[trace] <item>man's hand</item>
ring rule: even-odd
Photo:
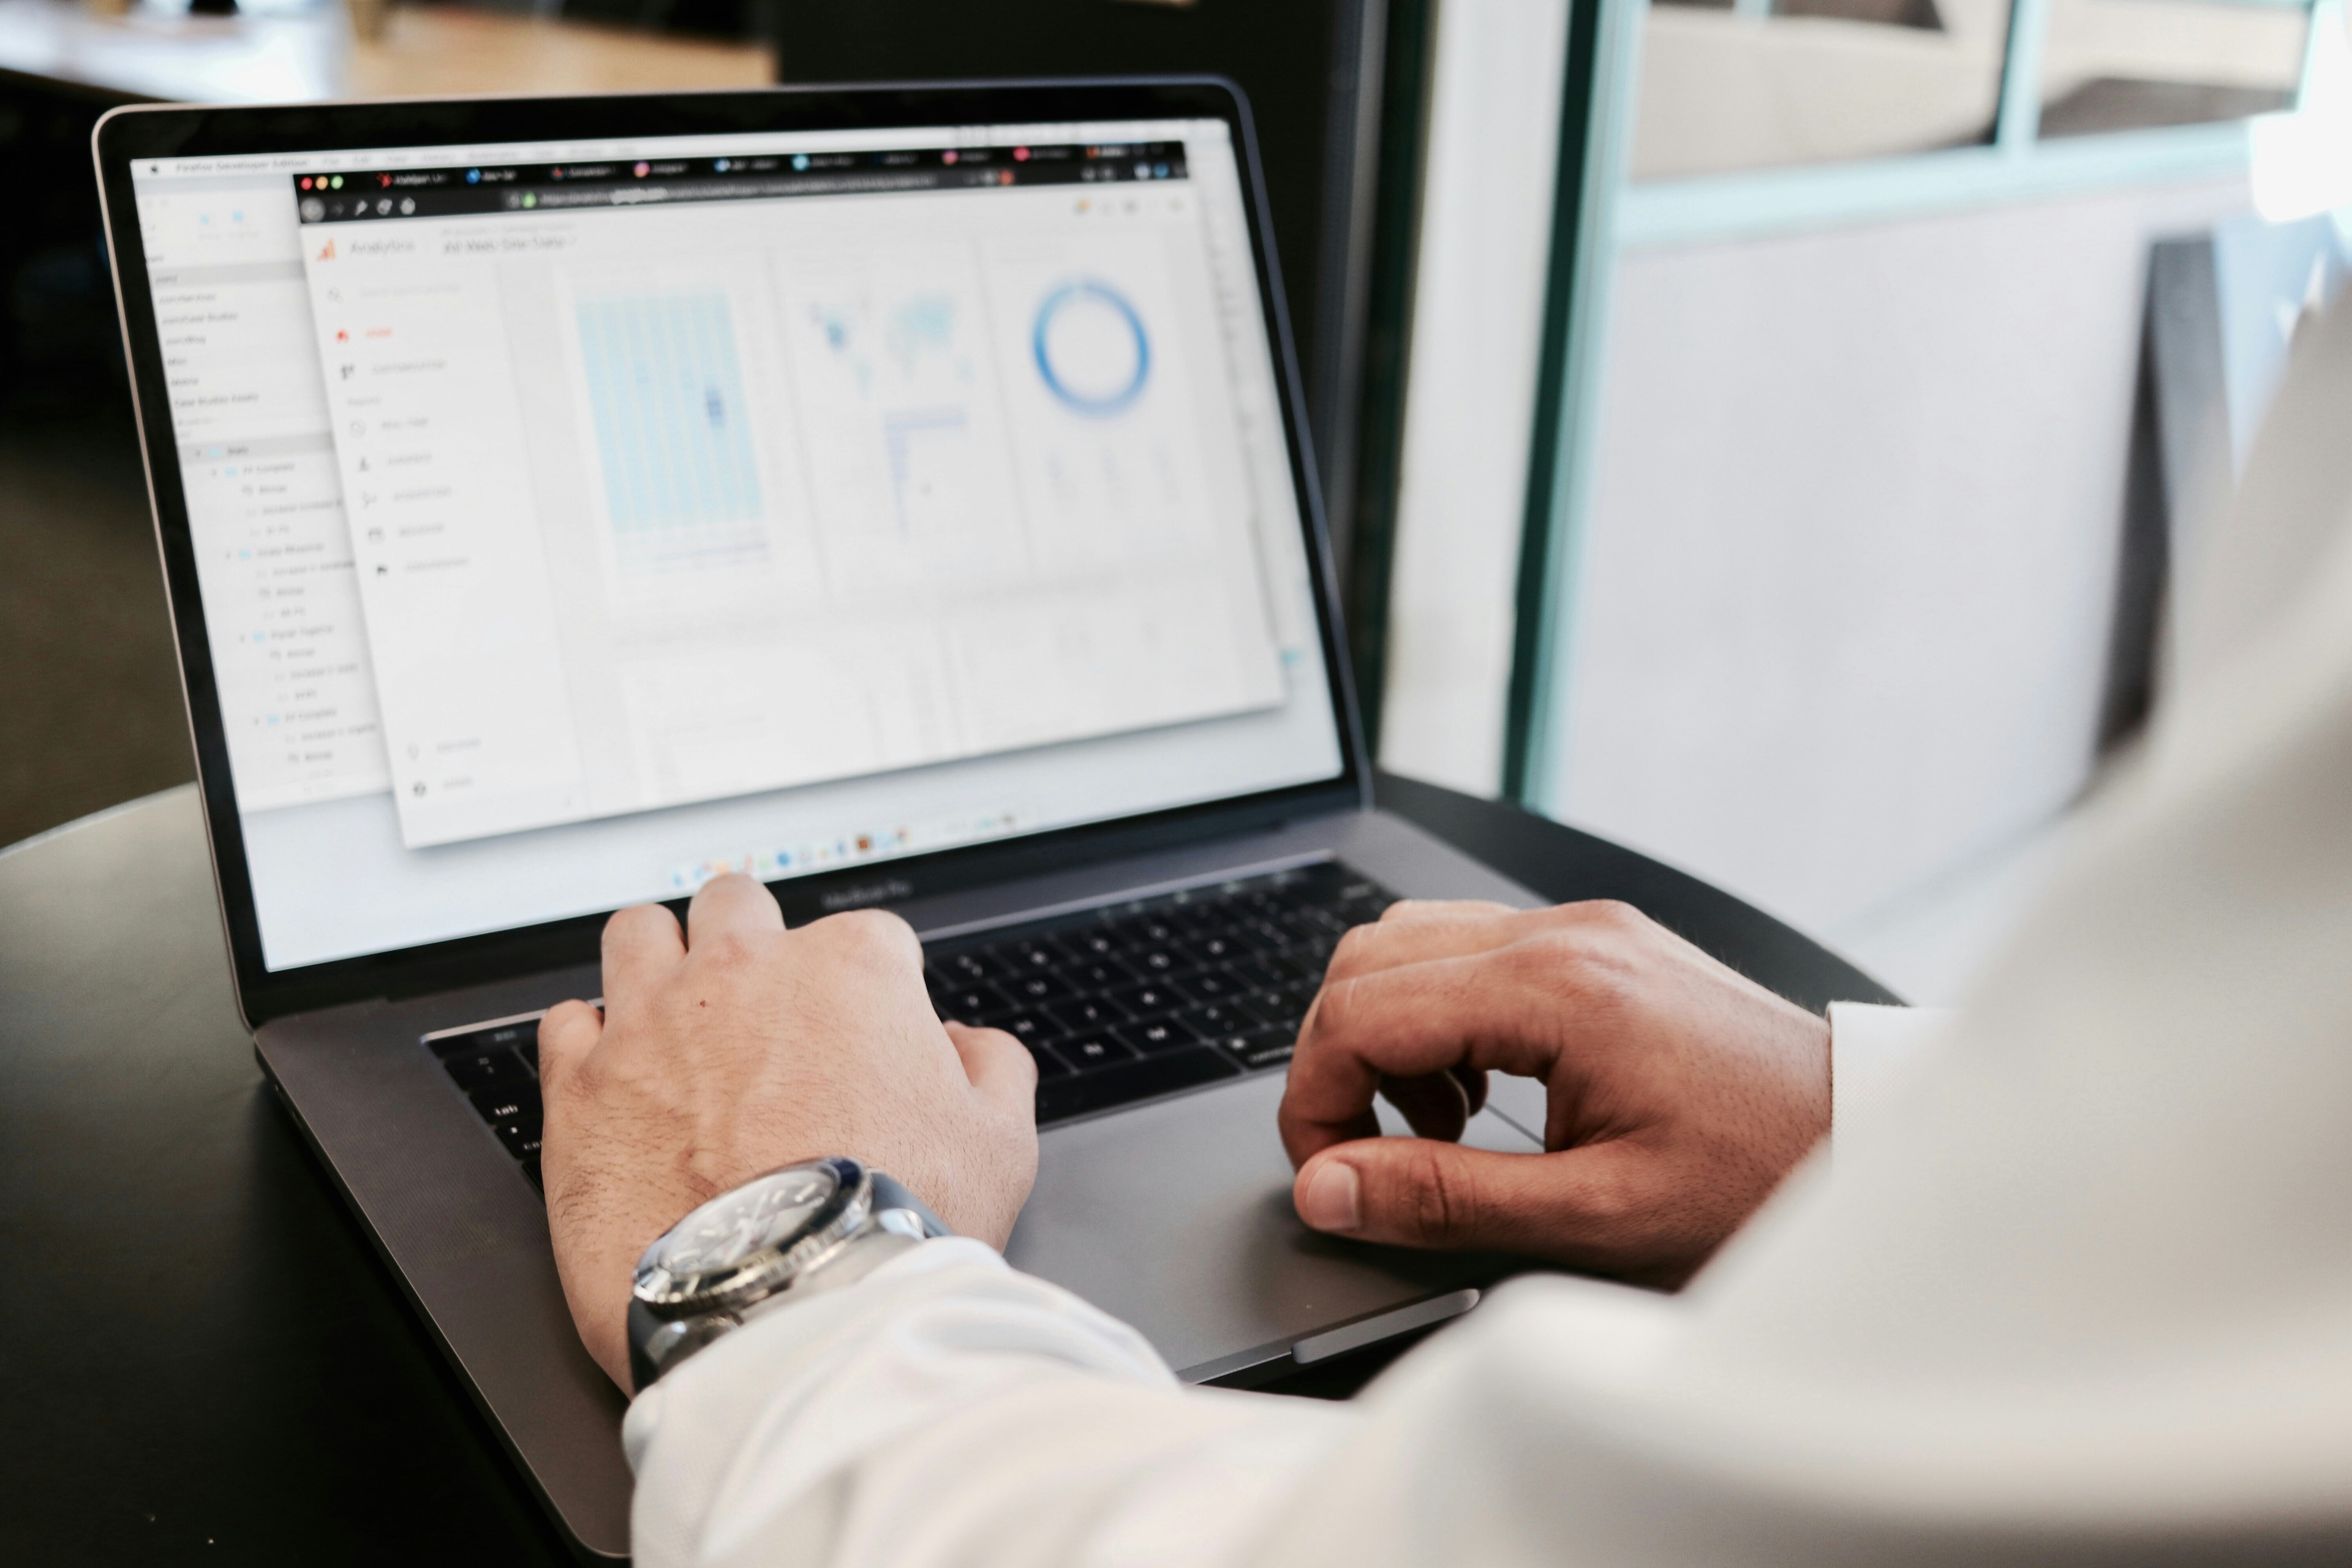
[[[1825,1021],[1765,991],[1624,905],[1593,901],[1523,913],[1484,902],[1403,902],[1342,940],[1303,1027],[1280,1112],[1280,1131],[1297,1172],[1293,1200],[1307,1224],[1336,1234],[1408,1246],[1500,1248],[1663,1287],[1681,1285],[1747,1219],[1830,1127],[1830,1061]],[[1549,1106],[1543,1154],[1478,1152],[1454,1142],[1485,1099],[1489,1068],[1543,1080]],[[1380,1138],[1371,1108],[1376,1091],[1397,1104],[1420,1138]]]
[[[629,1388],[625,1321],[634,1268],[644,1247],[699,1204],[776,1166],[827,1155],[852,1155],[900,1179],[958,1231],[1002,1247],[1035,1176],[1034,1065],[1026,1049],[1004,1032],[940,1025],[922,984],[920,948],[908,926],[877,911],[837,915],[787,932],[774,898],[750,878],[728,875],[705,885],[691,900],[686,931],[666,908],[646,905],[616,912],[604,932],[604,1014],[576,1001],[550,1011],[539,1032],[546,1133],[542,1160],[556,1261],[583,1342],[617,1384]]]

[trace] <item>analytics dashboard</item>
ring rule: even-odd
[[[780,877],[1332,777],[1342,765],[1237,169],[1222,121],[341,152],[142,163],[134,173],[210,643],[268,962],[276,969],[677,895],[724,869]]]

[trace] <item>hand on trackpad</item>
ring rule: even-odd
[[[1293,1197],[1302,1221],[1327,1233],[1407,1247],[1507,1250],[1653,1285],[1677,1286],[1696,1271],[1829,1129],[1828,1026],[1623,905],[1593,901],[1528,912],[1475,902],[1402,902],[1343,939],[1301,1031],[1277,1121],[1297,1173]],[[1529,1080],[1509,1092],[1510,1117],[1540,1139],[1541,1152],[1473,1129],[1489,1121],[1490,1072]],[[1386,1100],[1416,1136],[1384,1136],[1375,1100]]]

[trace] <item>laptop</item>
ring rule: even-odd
[[[1189,79],[112,112],[95,136],[117,284],[236,989],[267,1079],[561,1529],[586,1557],[625,1553],[631,1483],[616,1436],[625,1402],[579,1346],[552,1266],[539,1180],[536,1019],[558,1000],[598,996],[597,935],[608,912],[741,870],[770,885],[792,922],[879,905],[913,923],[940,1014],[1012,1030],[1039,1063],[1040,1177],[1008,1254],[1138,1326],[1188,1381],[1248,1384],[1465,1311],[1507,1263],[1360,1246],[1304,1229],[1274,1121],[1296,1028],[1340,932],[1402,897],[1537,898],[1372,803],[1247,109],[1230,83]],[[1467,1136],[1498,1150],[1540,1147],[1540,1090],[1505,1080]]]

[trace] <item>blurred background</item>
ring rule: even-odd
[[[2343,278],[2352,164],[2352,54],[2342,0],[580,0],[456,7],[351,0],[0,0],[0,147],[12,187],[0,254],[0,845],[194,776],[88,159],[90,125],[110,105],[1212,69],[1238,79],[1254,103],[1369,729],[1386,768],[1539,810],[1680,864],[1830,942],[1917,1001],[1950,1001],[2048,864],[2053,827],[2163,699],[2168,595],[2210,539],[2296,332]]]

